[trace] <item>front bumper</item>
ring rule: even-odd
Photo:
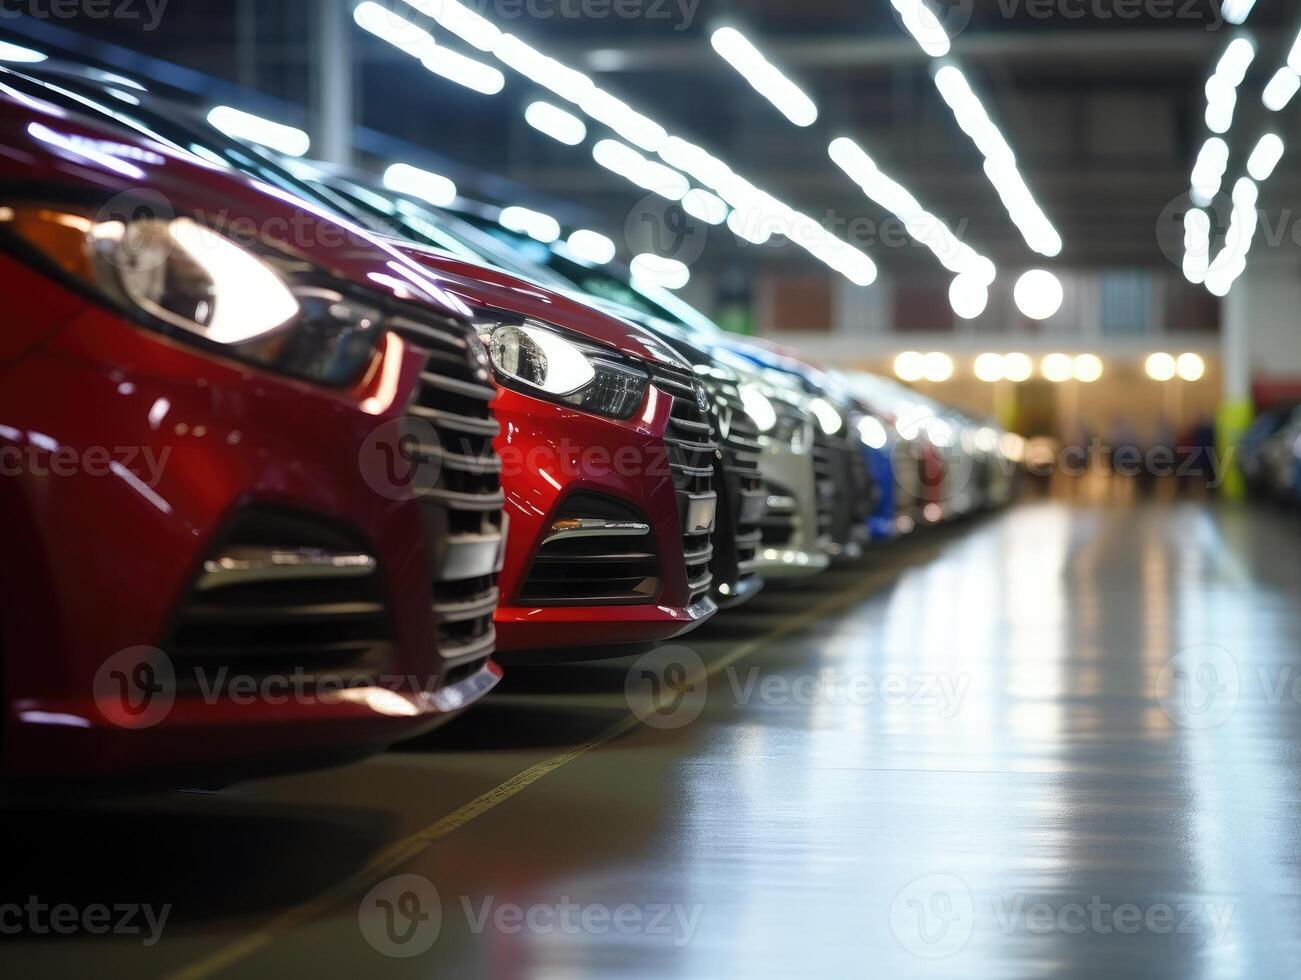
[[[0,481],[0,507],[13,521],[6,562],[0,564],[0,646],[4,654],[3,777],[21,781],[101,781],[158,785],[210,784],[357,758],[428,730],[478,700],[501,676],[479,637],[469,658],[449,660],[437,612],[448,577],[445,509],[378,493],[363,461],[378,429],[399,424],[428,357],[413,345],[392,344],[377,356],[375,372],[352,390],[328,390],[254,371],[158,337],[86,303],[69,304],[67,291],[0,255],[0,277],[10,286],[14,317],[49,320],[51,308],[70,311],[48,342],[0,372],[0,447],[15,470]],[[370,682],[329,698],[313,683],[303,693],[295,674],[319,678],[324,661],[302,662],[322,651],[296,649],[275,661],[273,648],[203,651],[168,649],[195,597],[194,586],[231,528],[252,512],[271,513],[345,538],[375,560],[376,610],[329,609],[330,615],[375,617],[385,631],[378,658],[365,666]],[[145,719],[124,716],[105,694],[104,681],[131,677],[110,663],[141,648],[160,650],[181,680],[166,696],[166,710]],[[478,548],[459,571],[491,586],[497,547]],[[206,609],[206,636],[230,628],[235,609]],[[245,624],[268,610],[245,607],[237,612]],[[285,679],[273,698],[263,693],[269,678]],[[237,593],[256,603],[261,591]],[[184,684],[192,672],[207,683]]]
[[[693,514],[713,528],[716,500],[710,493],[691,495],[676,484],[666,437],[674,400],[653,384],[639,413],[626,422],[606,419],[502,388],[495,410],[503,430],[498,442],[509,529],[496,620],[499,651],[559,660],[592,655],[593,651],[668,640],[694,629],[718,611],[708,592],[710,551],[698,552],[696,541],[708,549],[708,531],[693,537],[687,524]],[[608,510],[624,524],[642,527],[643,555],[649,562],[644,595],[623,589],[591,598],[592,568],[600,556],[584,556],[572,566],[573,593],[564,595],[562,570],[559,587],[554,577],[545,601],[539,598],[533,573],[558,518],[579,502]]]
[[[808,451],[796,452],[788,441],[767,438],[760,461],[761,472],[769,492],[768,511],[763,520],[764,537],[757,561],[758,572],[767,579],[799,578],[817,574],[828,568],[831,558],[827,539],[820,534],[819,493],[813,458]]]

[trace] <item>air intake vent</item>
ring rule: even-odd
[[[259,677],[303,675],[361,679],[382,673],[390,656],[388,615],[376,560],[357,541],[330,526],[299,515],[259,509],[242,514],[205,563],[187,599],[180,608],[164,648],[179,668],[187,667],[213,677],[224,668],[231,675]],[[178,668],[178,679],[185,680],[191,673]]]
[[[558,512],[534,562],[520,598],[525,603],[536,605],[604,605],[654,603],[660,587],[655,541],[649,521],[635,509],[615,499],[584,491],[570,495]]]

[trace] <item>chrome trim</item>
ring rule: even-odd
[[[204,563],[204,572],[197,582],[198,591],[207,591],[247,584],[275,581],[364,578],[374,573],[379,565],[374,557],[363,553],[343,553],[310,548],[279,548],[252,546],[238,546]]]
[[[554,522],[551,526],[550,532],[543,542],[544,546],[555,542],[574,539],[605,537],[639,537],[650,533],[650,526],[644,523],[632,522],[619,522],[596,519],[566,519]]]

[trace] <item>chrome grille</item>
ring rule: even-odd
[[[819,534],[834,553],[856,557],[861,546],[860,528],[865,526],[870,513],[870,484],[860,445],[845,434],[827,436],[819,426],[815,426],[814,445],[814,463],[819,501]]]
[[[838,484],[837,478],[841,467],[836,443],[822,431],[820,426],[814,425],[813,461],[818,504],[818,538],[827,543],[837,543],[843,541],[848,532],[848,502]]]
[[[714,473],[723,454],[715,440],[708,396],[698,381],[689,373],[656,367],[651,380],[657,389],[673,401],[665,439],[669,463],[678,497],[690,603],[694,604],[707,596],[713,585],[712,563],[714,552],[712,541],[714,522],[703,528],[691,526],[692,516],[701,505],[718,504]]]
[[[706,385],[715,402],[717,435],[722,448],[721,483],[728,505],[719,512],[726,515],[726,521],[720,520],[716,529],[715,577],[720,583],[741,584],[754,576],[763,533],[760,523],[766,509],[768,495],[760,473],[760,461],[763,450],[757,425],[744,409],[736,384],[711,379]],[[723,568],[723,556],[729,546],[733,550],[735,567]],[[725,536],[731,540],[725,548],[722,540]]]
[[[439,651],[449,674],[489,658],[495,646],[493,619],[498,597],[496,580],[503,536],[501,465],[492,444],[500,429],[489,408],[496,394],[483,350],[468,328],[456,324],[396,315],[385,326],[422,351],[427,358],[418,389],[407,410],[409,419],[426,424],[413,427],[420,455],[437,461],[437,481],[420,496],[430,562],[433,613],[437,629]],[[432,428],[438,444],[430,447],[422,437]]]

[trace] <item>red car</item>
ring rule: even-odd
[[[502,517],[490,370],[466,311],[419,266],[390,246],[312,212],[301,202],[112,121],[109,115],[22,76],[0,69],[0,279],[6,296],[0,347],[0,507],[6,518],[5,561],[0,562],[0,635],[4,705],[0,773],[6,780],[205,785],[356,758],[427,730],[481,698],[501,676],[491,657]],[[437,440],[476,444],[471,455],[423,454]]]
[[[503,428],[498,441],[509,531],[496,620],[499,651],[541,653],[557,659],[670,639],[697,627],[718,610],[711,596],[712,539],[718,496],[713,477],[720,450],[711,432],[712,401],[690,368],[653,334],[583,303],[504,273],[408,245],[406,250],[437,275],[444,289],[475,310],[480,334],[488,346],[500,392],[494,411]]]

